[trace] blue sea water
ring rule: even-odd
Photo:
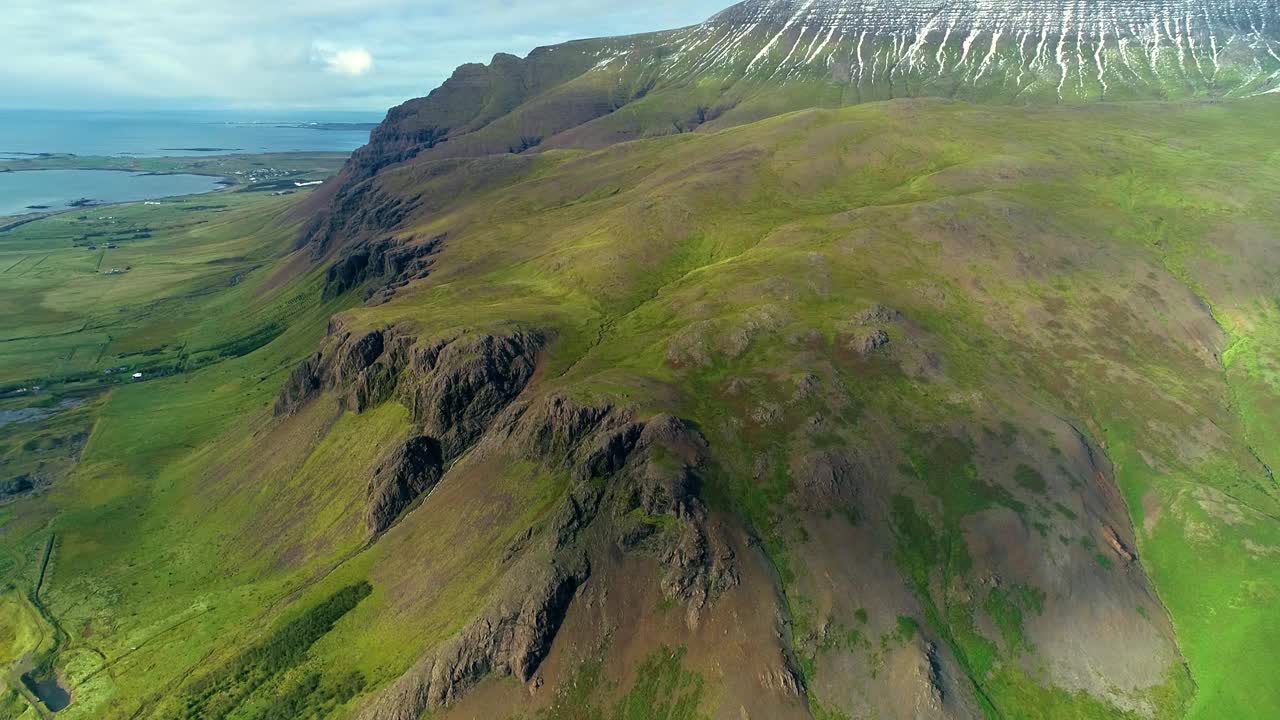
[[[0,157],[17,157],[22,154],[65,153],[80,155],[108,155],[160,156],[305,151],[351,151],[366,143],[369,133],[367,129],[314,129],[321,123],[376,123],[382,119],[382,113],[352,112],[139,111],[78,111],[0,110]]]
[[[324,124],[366,124],[380,122],[382,113],[332,112],[287,113],[184,111],[137,112],[0,110],[0,159],[17,159],[45,153],[90,156],[202,156],[222,154],[309,151],[349,152],[368,142],[368,128],[323,128]],[[100,203],[134,201],[217,190],[217,178],[191,175],[160,175],[98,170],[43,170],[0,173],[0,217],[67,209],[68,205],[84,198]]]
[[[104,170],[52,169],[0,173],[0,217],[70,209],[76,201],[86,200],[96,204],[131,202],[158,198],[205,193],[222,188],[219,177],[188,174],[159,174]]]

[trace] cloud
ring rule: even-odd
[[[367,74],[373,68],[373,57],[365,48],[356,47],[334,50],[317,49],[321,60],[329,71],[342,75],[357,77]]]
[[[179,108],[183,107],[306,108],[381,110],[432,90],[464,62],[487,62],[497,51],[523,55],[535,47],[578,38],[666,29],[698,22],[733,0],[553,0],[309,0],[305,3],[234,0],[3,0],[5,62],[0,63],[0,108]]]

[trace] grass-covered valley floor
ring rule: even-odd
[[[0,364],[3,476],[44,478],[0,507],[0,652],[9,686],[0,716],[46,716],[22,678],[56,677],[72,698],[59,717],[662,718],[740,717],[1271,718],[1280,712],[1268,657],[1280,639],[1280,499],[1270,468],[1280,467],[1279,254],[1280,97],[1221,103],[1008,108],[919,99],[789,114],[736,128],[625,143],[594,152],[563,150],[405,163],[372,177],[342,243],[296,247],[315,209],[306,195],[239,192],[112,209],[109,229],[67,213],[0,233]],[[90,252],[82,236],[106,229],[119,247]]]

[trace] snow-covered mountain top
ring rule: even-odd
[[[1082,33],[1113,36],[1138,35],[1146,27],[1168,34],[1212,31],[1277,35],[1280,30],[1280,1],[1265,0],[1009,0],[749,0],[722,11],[706,22],[711,25],[793,26],[851,31],[900,32],[908,30],[987,29],[1003,28],[1010,31],[1044,30],[1050,33]]]

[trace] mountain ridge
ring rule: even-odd
[[[371,135],[370,143],[356,152],[332,191],[342,195],[383,168],[423,154],[440,159],[563,148],[599,148],[615,142],[666,134],[715,130],[806,107],[833,107],[898,97],[938,96],[969,101],[1032,105],[1109,100],[1226,98],[1280,92],[1280,4],[1273,0],[1220,3],[1201,0],[1125,2],[910,2],[887,5],[839,0],[748,0],[687,28],[620,37],[580,40],[536,49],[524,58],[498,53],[490,64],[465,64],[433,92],[392,109]],[[306,237],[323,253],[342,232],[343,218],[318,221]]]

